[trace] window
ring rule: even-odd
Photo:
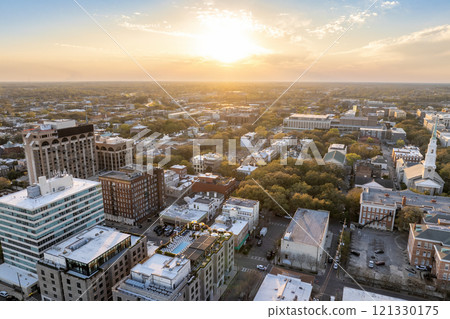
[[[417,247],[421,247],[422,242],[420,241],[418,241],[417,246]]]
[[[446,280],[447,278],[447,273],[443,273],[443,279]]]
[[[66,279],[68,280],[66,281],[69,286],[71,283],[70,279]]]
[[[81,288],[81,285],[78,281],[77,286],[77,288]]]
[[[419,255],[420,254],[420,250],[416,250],[416,255]]]
[[[41,270],[41,275],[45,275],[45,274],[44,270]]]
[[[52,273],[51,272],[50,276],[53,280],[54,278],[54,274]]]

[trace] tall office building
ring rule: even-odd
[[[76,178],[81,178],[85,179],[97,174],[98,170],[95,149],[95,143],[93,125],[83,125],[77,126],[75,120],[60,120],[56,121],[46,121],[42,124],[32,129],[23,131],[23,138],[30,185],[35,184],[40,176],[45,176],[49,178],[57,174],[66,172],[72,175]]]
[[[69,175],[61,175],[48,180],[44,177],[40,177],[38,183],[24,190],[4,196],[0,198],[0,239],[3,250],[5,263],[24,269],[30,272],[36,273],[36,262],[42,257],[45,250],[65,239],[87,228],[103,222],[104,218],[103,204],[100,183],[92,181],[73,178]]]
[[[133,225],[140,221],[153,215],[163,209],[164,205],[164,194],[165,190],[164,181],[164,170],[159,168],[154,168],[152,173],[144,172],[124,167],[121,171],[112,171],[104,174],[99,177],[102,186],[105,214],[105,219],[113,221]]]
[[[96,148],[98,167],[98,171],[105,171],[118,170],[122,167],[131,164],[133,160],[134,152],[134,141],[131,139],[126,139],[118,137],[112,137],[96,136]]]

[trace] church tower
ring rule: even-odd
[[[437,133],[438,119],[438,115],[436,115],[436,119],[433,131],[432,136],[428,145],[427,154],[426,152],[425,160],[423,163],[423,167],[424,167],[422,175],[423,178],[429,178],[433,176],[436,168],[436,161],[437,139]]]

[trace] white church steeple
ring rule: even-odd
[[[431,174],[432,175],[434,174],[436,167],[436,159],[437,141],[437,137],[436,132],[437,134],[438,119],[438,115],[436,115],[436,119],[435,124],[433,130],[432,136],[428,145],[428,147],[424,162],[423,163],[424,170],[423,171],[422,177],[425,178],[429,178]]]

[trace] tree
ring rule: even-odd
[[[345,203],[346,209],[349,215],[350,216],[348,216],[351,221],[357,221],[359,216],[360,208],[360,196],[362,192],[362,189],[358,188],[352,188],[347,194],[345,199]]]
[[[399,139],[398,141],[397,139],[396,146],[400,148],[405,146],[405,141],[401,139]]]
[[[422,217],[423,215],[423,211],[419,208],[411,206],[406,206],[402,208],[398,214],[398,218],[397,223],[399,231],[400,230],[408,230],[409,228],[409,224],[412,223],[418,223]]]
[[[255,130],[256,133],[260,136],[265,138],[266,137],[267,137],[269,133],[266,129],[266,128],[262,126],[258,126]]]
[[[355,153],[348,153],[347,155],[346,153],[346,158],[347,164],[353,167],[354,163],[359,160],[361,160],[361,156]]]
[[[0,177],[0,190],[2,190],[9,187],[11,185],[11,181],[3,177]]]

